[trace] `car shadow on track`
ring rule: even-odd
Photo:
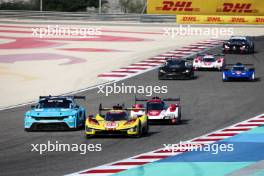
[[[158,133],[161,133],[159,132],[153,132],[152,131],[148,132],[149,133],[143,135],[140,137],[135,137],[123,135],[101,135],[89,137],[89,139],[107,139],[105,138],[110,139],[131,139],[136,138],[134,139],[149,137]]]
[[[194,77],[189,79],[189,78],[175,79],[159,79],[159,81],[189,81],[198,79],[199,76],[195,75]]]
[[[82,128],[74,129],[41,129],[29,131],[25,131],[23,132],[30,133],[41,133],[46,132],[50,133],[55,132],[67,132],[65,133],[69,132],[73,132],[84,131],[85,128],[83,126]]]
[[[188,122],[192,120],[190,119],[183,119],[182,118],[181,123],[175,124],[171,124],[173,123],[158,121],[160,122],[152,122],[148,124],[151,126],[172,126],[185,125],[190,123]]]

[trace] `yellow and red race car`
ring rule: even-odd
[[[143,108],[139,109],[140,108],[124,108],[124,106],[117,105],[112,107],[113,108],[102,108],[102,105],[100,104],[99,108],[99,112],[100,113],[95,116],[91,115],[86,119],[85,126],[85,130],[86,138],[89,138],[93,136],[100,135],[125,135],[135,137],[140,137],[144,134],[147,134],[149,129],[148,124],[148,119],[147,115],[143,114],[134,116],[131,116],[131,111],[134,111],[143,110]],[[105,113],[104,114],[101,112],[105,111]]]

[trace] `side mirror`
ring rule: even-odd
[[[35,105],[31,105],[31,109],[33,109],[37,107]]]

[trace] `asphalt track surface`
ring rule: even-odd
[[[169,80],[163,81],[159,81],[157,77],[157,69],[123,81],[127,85],[141,85],[145,86],[154,85],[167,85],[169,93],[163,97],[176,97],[180,96],[182,100],[182,117],[185,122],[181,125],[154,125],[150,126],[150,135],[139,139],[135,138],[115,137],[103,137],[86,140],[84,135],[84,131],[56,132],[24,132],[23,125],[23,115],[25,111],[29,109],[29,106],[0,111],[0,175],[30,175],[47,176],[67,174],[115,161],[153,150],[161,147],[165,144],[176,143],[180,141],[187,140],[201,135],[236,123],[258,114],[263,113],[264,101],[264,79],[264,68],[264,37],[260,37],[255,40],[256,52],[254,55],[226,55],[227,63],[234,63],[238,62],[255,64],[256,70],[256,76],[260,78],[257,82],[222,82],[220,72],[196,72],[198,78],[194,80],[180,81]],[[102,144],[103,151],[99,152],[89,152],[85,155],[81,155],[77,152],[52,152],[41,155],[39,153],[30,151],[32,148],[30,144],[43,143],[47,143],[47,141],[63,143],[90,144]],[[78,95],[87,95],[87,100],[80,103],[86,107],[88,114],[96,114],[100,102],[107,106],[113,105],[117,103],[123,103],[130,105],[133,103],[134,95],[130,94],[112,94],[107,97],[103,94],[97,94],[98,89],[82,92]],[[220,48],[216,48],[213,52],[220,52]]]

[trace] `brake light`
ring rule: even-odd
[[[220,59],[216,61],[219,63],[221,63],[223,61]]]
[[[136,122],[137,119],[135,118],[136,119],[131,119],[124,123],[126,124],[123,125],[130,125]]]
[[[171,104],[169,108],[170,113],[171,112],[174,112],[175,111],[177,106],[175,104]]]
[[[90,118],[88,118],[88,122],[92,125],[99,125],[99,122],[97,120]]]
[[[199,61],[200,60],[195,60],[195,63],[198,63]]]

